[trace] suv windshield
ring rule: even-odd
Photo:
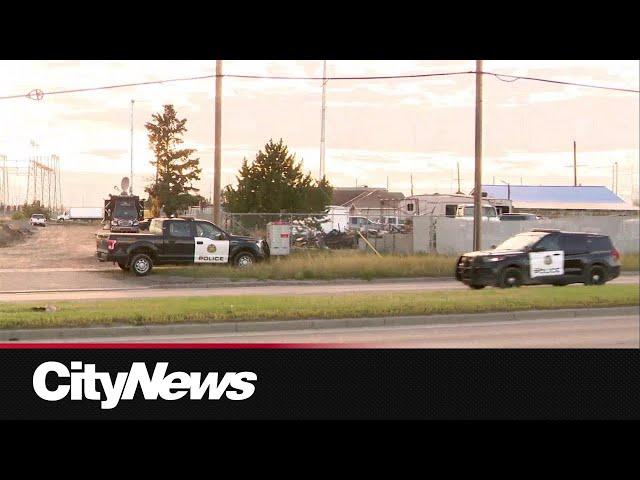
[[[43,214],[35,214],[31,216],[33,217],[31,218],[45,218]]]
[[[496,247],[496,250],[523,250],[527,247],[530,247],[548,234],[549,233],[543,232],[530,232],[517,235],[512,237]]]

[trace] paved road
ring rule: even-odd
[[[279,284],[248,286],[240,286],[229,283],[204,288],[192,285],[187,288],[172,287],[168,288],[152,288],[153,286],[110,286],[111,290],[78,290],[47,292],[15,293],[0,293],[0,301],[8,301],[12,302],[66,300],[137,298],[162,298],[176,296],[190,296],[194,297],[209,296],[238,295],[290,295],[323,294],[371,293],[410,292],[432,290],[447,290],[468,289],[463,284],[451,279],[431,279],[422,281],[410,280],[393,281],[315,282],[305,284],[294,282],[287,284]],[[639,277],[635,275],[631,276],[624,275],[610,283],[615,284],[639,284]],[[580,284],[564,288],[581,288]],[[528,288],[557,288],[556,287],[530,287]],[[48,275],[57,275],[52,272]]]
[[[82,342],[163,342],[232,343],[328,343],[338,347],[371,348],[640,348],[640,315],[569,318],[554,318],[551,311],[548,319],[411,326],[344,328],[333,329],[215,334],[199,334],[127,337],[82,339]],[[78,340],[66,339],[55,342],[73,342]]]

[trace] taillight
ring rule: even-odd
[[[620,259],[620,254],[618,250],[614,248],[612,251],[612,255],[616,261],[619,261]]]
[[[108,240],[107,241],[107,249],[110,250],[114,250],[117,242],[118,241],[110,239]]]

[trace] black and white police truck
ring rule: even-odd
[[[232,235],[209,221],[187,218],[154,218],[150,223],[148,231],[143,233],[96,233],[97,250],[96,254],[99,261],[117,263],[122,270],[130,270],[138,276],[148,275],[154,265],[175,264],[231,264],[241,267],[246,267],[269,258],[269,248],[266,241],[243,236]]]
[[[486,286],[494,286],[505,288],[527,285],[550,284],[558,286],[576,283],[583,283],[587,285],[601,285],[619,276],[620,272],[620,254],[608,236],[594,233],[566,232],[548,229],[532,229],[534,230],[516,235],[491,250],[466,253],[459,257],[456,264],[455,278],[474,289],[480,289]]]

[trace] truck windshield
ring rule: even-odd
[[[118,218],[133,219],[137,218],[137,210],[133,204],[127,203],[117,203],[115,207],[114,213],[114,217]]]
[[[483,207],[482,210],[483,211],[482,215],[486,217],[495,217],[496,215],[494,208],[490,207]],[[473,217],[474,215],[474,209],[473,205],[468,207],[464,207],[464,216],[467,217]]]
[[[525,249],[525,247],[530,247],[537,242],[542,238],[549,234],[542,232],[540,233],[527,233],[519,234],[515,236],[510,238],[501,244],[496,247],[496,250],[516,250],[520,251]]]

